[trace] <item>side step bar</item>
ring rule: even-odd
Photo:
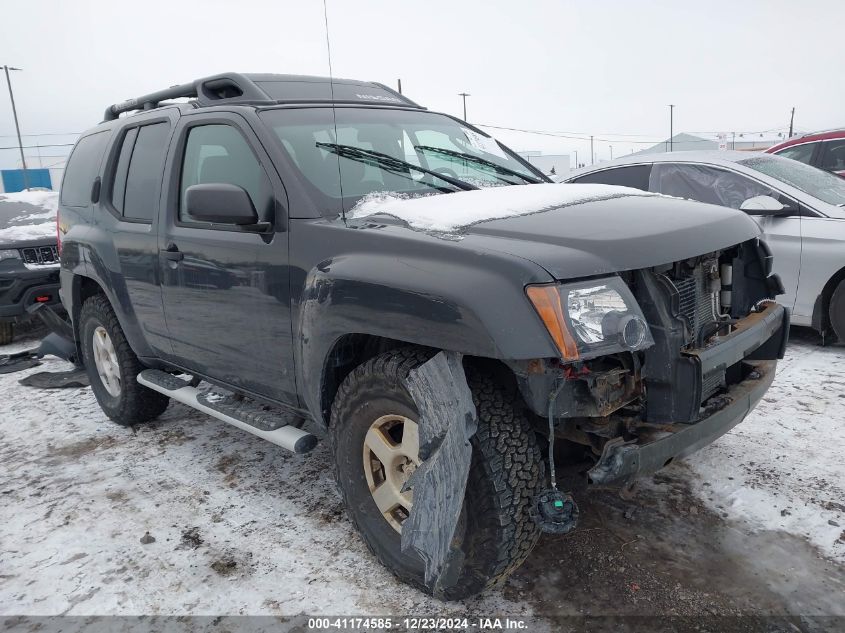
[[[317,438],[313,435],[289,424],[282,414],[269,413],[258,405],[243,401],[235,403],[226,397],[213,398],[193,387],[187,382],[175,376],[156,369],[148,369],[141,372],[136,378],[139,383],[188,406],[264,439],[272,443],[298,454],[309,452],[317,444]]]

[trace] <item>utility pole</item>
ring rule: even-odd
[[[10,98],[16,130],[20,153],[23,172],[24,190],[29,190],[29,183],[26,164],[16,109],[10,78],[9,71],[19,71],[23,69],[3,65],[3,67],[5,72]]]
[[[462,96],[463,100],[463,120],[465,121],[467,120],[466,105],[466,97],[471,96],[469,93],[461,92],[463,93],[458,93],[459,96]]]
[[[669,148],[669,152],[673,151],[673,110],[675,106],[674,104],[669,104],[670,114],[670,129]]]
[[[789,138],[791,138],[793,134],[793,126],[795,110],[794,106],[791,111],[790,123],[789,130]]]
[[[578,158],[578,154],[577,150],[574,150],[575,158],[575,169],[577,170],[579,167]]]
[[[732,132],[732,150],[735,150],[735,142],[736,132]]]
[[[397,81],[398,87],[398,91],[401,95],[402,93],[402,85],[401,78],[398,78]]]
[[[595,160],[594,153],[593,135],[590,136],[591,156],[591,165],[594,165]]]
[[[609,145],[610,149],[610,159],[612,162],[613,158],[613,149],[612,145]]]

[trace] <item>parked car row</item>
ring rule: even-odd
[[[774,268],[783,281],[785,292],[780,301],[792,310],[792,322],[845,340],[845,180],[809,165],[784,157],[786,150],[772,154],[728,151],[678,152],[630,156],[582,170],[566,179],[571,183],[596,183],[619,185],[742,210],[757,221],[774,256]]]
[[[837,174],[845,179],[845,130],[839,129],[802,135],[791,138],[766,150],[766,152],[795,160]]]

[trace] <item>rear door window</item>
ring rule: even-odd
[[[106,130],[80,138],[73,150],[66,168],[62,184],[60,198],[62,204],[67,206],[82,207],[91,205],[91,197],[94,181],[98,174],[100,165],[106,146],[109,135]]]
[[[776,153],[777,155],[795,160],[807,164],[811,164],[814,152],[818,144],[816,143],[806,143],[804,144],[788,147]]]
[[[128,169],[123,214],[126,218],[150,222],[158,209],[164,162],[170,130],[170,124],[163,122],[140,127],[137,136]]]
[[[652,166],[650,165],[636,165],[602,170],[600,171],[589,173],[574,180],[571,182],[582,184],[586,183],[616,185],[629,187],[647,191],[649,187],[649,179]]]
[[[837,140],[825,142],[822,158],[821,168],[830,171],[840,172],[845,171],[845,139]]]
[[[779,200],[779,193],[752,179],[737,173],[711,166],[695,164],[658,163],[653,166],[649,186],[650,191],[687,199],[738,209],[743,202],[755,196],[766,195]]]

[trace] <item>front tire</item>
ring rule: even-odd
[[[840,343],[845,343],[845,279],[838,284],[831,297],[828,314],[830,323],[835,335]]]
[[[169,398],[138,383],[136,377],[144,368],[132,350],[108,301],[102,294],[87,298],[81,309],[79,330],[84,364],[94,393],[99,404],[108,417],[118,424],[126,426],[149,421],[161,415],[168,406]]]
[[[463,566],[454,585],[445,589],[442,598],[455,601],[471,596],[503,580],[525,560],[539,538],[539,531],[529,515],[532,501],[542,483],[543,464],[536,440],[516,390],[503,389],[491,375],[467,372],[478,416],[478,430],[471,440],[473,452],[462,513],[455,536],[464,554]],[[372,467],[366,467],[368,439],[376,426],[394,420],[394,425],[403,420],[414,429],[419,420],[415,403],[403,385],[410,371],[429,360],[431,354],[411,347],[384,353],[359,366],[343,382],[334,401],[331,418],[330,436],[336,464],[336,477],[350,517],[372,553],[401,580],[427,593],[432,591],[424,584],[424,569],[421,560],[401,552],[401,535],[395,524],[402,519],[403,511],[387,516],[377,504],[373,487]],[[414,459],[403,452],[405,428],[390,440],[397,446],[401,467]]]

